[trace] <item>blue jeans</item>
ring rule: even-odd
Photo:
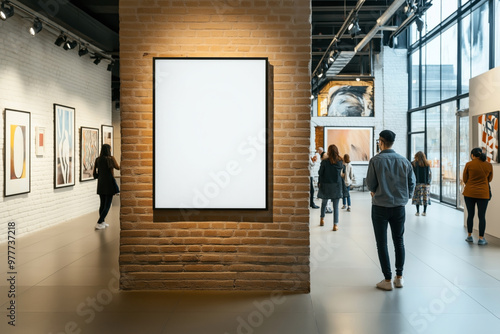
[[[405,206],[393,207],[384,207],[372,205],[372,210],[371,215],[377,247],[378,255],[382,271],[386,280],[390,280],[392,276],[387,244],[387,228],[389,224],[391,228],[391,232],[395,250],[395,255],[396,259],[395,263],[397,276],[402,276],[405,259],[405,251],[403,235],[404,235],[405,211]]]
[[[107,215],[111,206],[113,198],[113,195],[99,195],[100,199],[99,216],[98,223],[100,224],[104,222],[105,218]]]
[[[346,196],[342,198],[342,202],[345,207],[346,204],[346,200],[347,202],[347,206],[349,207],[351,206],[350,191],[350,186],[345,187],[347,188],[347,196]]]
[[[338,199],[331,199],[332,203],[334,220],[334,224],[338,224],[339,220],[339,207],[338,209],[339,201],[341,199],[336,198]],[[325,217],[326,206],[328,201],[328,199],[322,199],[321,207],[320,211],[321,209],[320,217],[323,218]]]
[[[467,225],[468,233],[473,233],[473,221],[475,213],[475,209],[476,203],[478,208],[479,230],[479,237],[483,237],[485,232],[486,222],[485,215],[489,200],[487,199],[481,199],[468,197],[464,196],[464,198],[467,209],[468,214],[467,219]]]

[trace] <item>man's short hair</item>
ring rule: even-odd
[[[380,132],[379,137],[383,139],[385,143],[389,146],[392,146],[395,140],[396,134],[390,130],[384,130]]]

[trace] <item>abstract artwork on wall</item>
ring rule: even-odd
[[[80,134],[80,181],[86,181],[93,180],[93,172],[95,161],[99,154],[99,129],[95,128],[81,127]]]
[[[101,126],[102,138],[102,145],[105,144],[107,144],[111,146],[111,155],[115,154],[114,153],[113,138],[114,135],[113,130],[113,126],[107,125],[103,125]]]
[[[45,128],[43,127],[35,127],[35,154],[38,156],[43,156],[45,152]]]
[[[75,185],[75,156],[74,152],[75,138],[75,109],[70,107],[54,104],[54,187],[59,188],[71,186]]]
[[[497,111],[478,116],[478,145],[486,154],[488,162],[499,162],[498,147],[499,135],[498,128],[498,124],[499,112]]]
[[[362,117],[374,117],[373,80],[365,80],[363,81],[332,81],[322,88],[318,96],[318,116]]]
[[[367,164],[373,155],[373,127],[324,127],[324,137],[325,149],[326,151],[329,145],[334,144],[337,146],[340,155],[349,154],[352,164]]]
[[[31,114],[28,112],[5,109],[5,157],[4,194],[6,197],[30,192],[30,180],[31,162],[30,158],[31,126]]]

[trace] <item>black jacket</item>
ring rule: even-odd
[[[97,194],[102,195],[114,195],[117,193],[113,174],[113,170],[115,167],[118,171],[120,168],[114,157],[98,157],[95,162],[94,169],[94,178],[97,174],[98,183],[97,184]]]

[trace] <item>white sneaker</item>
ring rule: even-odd
[[[394,287],[397,288],[402,288],[404,284],[404,280],[402,276],[401,278],[395,277],[394,280]]]
[[[101,230],[106,228],[105,224],[103,222],[102,224],[96,223],[95,230]]]
[[[105,227],[109,227],[109,224],[108,224],[104,222],[102,223]]]
[[[376,284],[376,286],[377,288],[382,290],[389,291],[393,289],[392,282],[390,281],[387,282],[385,279]]]

